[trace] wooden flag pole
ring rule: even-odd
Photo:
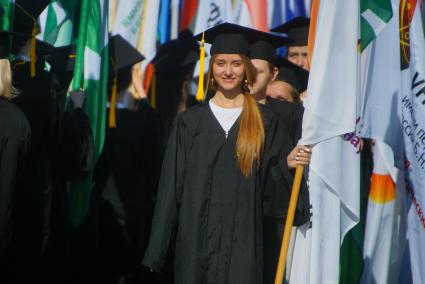
[[[280,255],[274,284],[283,284],[283,278],[285,270],[286,263],[286,259],[288,251],[289,243],[292,229],[295,213],[302,177],[303,173],[304,167],[299,165],[296,167],[296,171],[291,193],[291,194],[285,226],[283,238],[281,246]]]

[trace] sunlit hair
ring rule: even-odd
[[[14,97],[12,85],[12,76],[11,67],[10,63],[8,59],[0,59],[0,97],[11,100]]]
[[[245,177],[249,177],[252,173],[254,164],[256,164],[258,169],[263,151],[265,137],[265,133],[262,116],[256,101],[250,93],[248,86],[252,87],[256,79],[256,70],[249,58],[243,55],[240,55],[243,64],[245,68],[245,79],[242,81],[241,90],[245,96],[242,113],[241,112],[238,137],[237,139],[236,150],[239,167],[242,173]],[[207,89],[217,90],[212,82],[213,74],[212,70],[216,55],[213,55],[210,61],[207,79],[208,84]]]

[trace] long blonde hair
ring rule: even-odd
[[[265,133],[262,116],[256,101],[250,93],[248,86],[253,86],[256,79],[256,70],[249,58],[243,55],[240,55],[245,68],[245,76],[243,85],[241,86],[244,97],[243,109],[240,118],[239,131],[236,146],[236,150],[239,167],[242,173],[245,177],[249,177],[252,173],[254,164],[256,163],[258,168],[260,160],[262,156],[265,137]],[[208,84],[207,89],[215,90],[215,86],[212,85],[212,69],[216,56],[215,54],[210,61],[207,79]]]
[[[11,100],[15,96],[12,92],[13,88],[12,87],[12,74],[11,67],[10,63],[8,59],[0,59],[0,97]]]

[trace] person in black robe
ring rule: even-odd
[[[226,23],[214,27],[205,32],[205,41],[212,44],[211,52],[210,75],[207,80],[209,88],[215,90],[213,98],[200,106],[196,106],[177,116],[170,137],[165,154],[149,244],[142,263],[153,271],[160,271],[170,246],[175,242],[175,283],[263,283],[263,237],[262,228],[263,204],[272,198],[276,188],[288,188],[292,181],[287,164],[291,147],[281,142],[287,139],[287,133],[280,128],[277,117],[265,106],[257,104],[250,94],[248,88],[255,80],[255,70],[248,59],[250,47],[245,37],[239,33],[239,26]],[[241,151],[240,134],[255,125],[255,111],[257,107],[265,136],[262,159],[252,160],[251,171],[247,174],[239,161],[246,152]],[[213,109],[213,104],[223,111],[227,108],[239,108],[241,113],[230,127],[225,122],[227,117],[218,115]],[[261,130],[253,130],[251,136],[261,135]],[[247,116],[253,123],[245,124]],[[201,40],[202,35],[198,35],[196,39]]]
[[[29,146],[31,132],[29,123],[23,112],[14,104],[10,101],[13,96],[12,92],[11,71],[10,63],[8,59],[9,53],[9,37],[7,32],[1,32],[0,35],[0,217],[0,266],[2,270],[0,274],[0,283],[8,283],[12,281],[10,272],[12,268],[10,261],[12,251],[10,249],[14,233],[14,216],[16,201],[16,197],[22,178],[22,172],[25,162]]]
[[[284,37],[278,36],[252,29],[246,28],[245,34],[248,34],[251,45],[251,60],[257,71],[257,79],[252,89],[252,91],[258,102],[262,103],[269,107],[274,113],[278,115],[281,123],[287,127],[291,140],[281,142],[294,146],[293,153],[298,153],[298,165],[307,166],[309,162],[311,154],[311,150],[307,147],[298,144],[298,131],[300,122],[297,104],[277,100],[266,96],[266,91],[275,78],[281,75],[281,69],[277,68],[281,66],[282,59],[276,55],[276,48],[284,45],[288,43],[288,39]],[[273,283],[276,274],[279,255],[283,236],[283,232],[291,191],[285,191],[279,189],[275,193],[273,199],[264,205],[264,283]],[[305,224],[309,219],[309,204],[308,191],[305,180],[303,178],[301,191],[298,199],[294,222],[295,226]],[[295,168],[296,164],[291,167]]]
[[[116,74],[117,82],[116,106],[115,111],[110,104],[108,109],[109,115],[114,111],[116,115],[116,126],[106,128],[105,143],[97,163],[94,175],[94,189],[92,198],[91,215],[96,235],[95,239],[99,257],[97,281],[101,283],[137,283],[136,273],[146,248],[150,231],[150,227],[153,211],[153,200],[159,179],[162,145],[159,118],[145,98],[136,103],[136,108],[124,105],[123,98],[131,82],[131,67],[142,60],[144,56],[118,35],[111,38],[110,44],[111,64],[111,73]],[[111,94],[114,80],[110,80],[109,90]]]
[[[197,104],[197,102],[194,95],[189,93],[189,86],[193,73],[195,65],[199,58],[199,46],[190,30],[185,30],[180,33],[178,39],[168,41],[160,47],[155,57],[152,61],[155,65],[155,73],[157,82],[156,86],[156,110],[161,119],[165,138],[168,137],[173,122],[177,114],[184,111],[188,108]]]

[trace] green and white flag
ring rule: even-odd
[[[379,33],[386,25],[392,17],[393,15],[392,11],[391,0],[361,0],[360,6],[361,14],[361,50],[363,51],[375,38]]]
[[[96,159],[102,150],[105,135],[106,119],[107,84],[108,78],[108,0],[82,0],[80,22],[77,45],[76,59],[72,89],[75,90],[83,89],[85,93],[84,111],[89,117],[94,137]],[[89,205],[91,182],[91,177],[84,181],[75,183],[70,191],[70,217],[73,225],[77,226],[82,222],[88,211]]]
[[[79,1],[52,0],[48,7],[42,12],[38,19],[40,26],[40,33],[37,38],[52,45],[57,46],[63,46],[72,44],[73,40],[73,26],[73,20]]]

